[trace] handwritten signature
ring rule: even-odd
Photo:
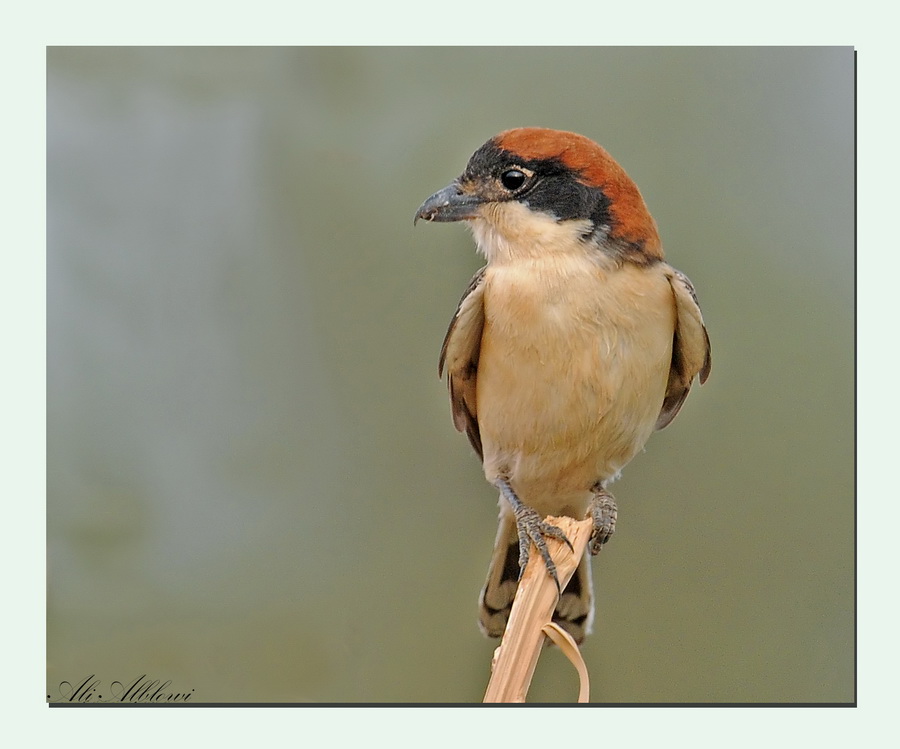
[[[59,683],[56,696],[47,694],[47,702],[56,703],[180,703],[189,702],[195,690],[177,692],[171,688],[171,680],[150,679],[145,673],[128,683],[116,680],[107,684],[93,674],[79,682],[63,681]]]

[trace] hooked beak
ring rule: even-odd
[[[483,198],[461,192],[458,182],[454,182],[427,199],[418,210],[415,216],[414,224],[420,219],[439,222],[449,222],[472,219],[478,217],[478,207],[484,203]]]

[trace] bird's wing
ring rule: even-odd
[[[688,394],[695,376],[699,375],[701,385],[707,380],[711,367],[711,355],[709,338],[705,327],[695,291],[689,279],[682,273],[670,267],[665,272],[674,293],[676,316],[671,366],[665,398],[655,428],[662,429],[674,419]]]
[[[446,368],[454,426],[458,431],[465,432],[478,455],[483,459],[481,440],[477,418],[476,397],[477,372],[484,324],[484,278],[485,268],[481,268],[474,276],[462,297],[446,334],[441,351],[438,370],[441,377]]]

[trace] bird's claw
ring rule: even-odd
[[[548,573],[555,583],[559,594],[561,590],[555,564],[552,559],[544,537],[553,537],[563,542],[574,552],[572,544],[561,529],[543,520],[535,510],[525,505],[518,497],[509,482],[503,478],[499,478],[494,482],[508,502],[515,518],[519,547],[519,579],[521,579],[530,556],[530,545],[533,543],[541,555]]]
[[[591,555],[596,555],[612,536],[615,530],[617,517],[617,506],[613,496],[604,488],[597,486],[594,491],[590,506],[590,511],[593,524],[593,529],[589,548]]]
[[[573,551],[572,544],[562,530],[556,526],[543,520],[536,511],[521,504],[514,512],[519,543],[519,578],[521,579],[530,556],[530,547],[533,543],[541,555],[548,573],[556,585],[558,592],[561,591],[555,564],[552,559],[548,549],[545,537],[553,537],[563,542]]]

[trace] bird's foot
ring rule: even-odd
[[[562,541],[572,549],[572,544],[561,529],[543,520],[535,510],[523,504],[506,480],[500,478],[495,483],[512,508],[515,517],[519,548],[519,578],[521,578],[530,557],[530,547],[533,543],[541,555],[548,573],[555,583],[559,592],[561,592],[555,564],[552,559],[547,546],[545,538],[552,537]]]
[[[596,555],[612,536],[615,530],[617,515],[617,506],[613,495],[599,484],[592,488],[593,494],[590,505],[590,512],[593,523],[593,529],[589,548],[591,555]]]

